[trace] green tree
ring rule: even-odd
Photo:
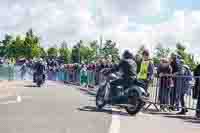
[[[24,42],[23,48],[24,50],[24,54],[26,58],[31,58],[40,56],[41,54],[39,43],[39,37],[34,34],[32,29],[31,29],[26,32],[26,36]]]
[[[38,57],[36,58],[41,57],[42,52],[40,47],[34,46],[35,47],[31,48],[31,57]]]
[[[81,40],[75,45],[74,46],[72,49],[71,58],[72,63],[81,63],[81,57],[80,50],[83,43],[83,41]]]
[[[79,48],[76,46],[75,45],[72,49],[71,58],[71,62],[74,63],[80,63],[80,55]]]
[[[107,40],[106,43],[105,42],[103,49],[102,47],[102,52],[104,57],[108,57],[110,54],[112,57],[114,62],[117,62],[119,59],[119,51],[117,47],[116,49],[116,43],[111,41],[112,40]]]
[[[4,40],[2,40],[3,47],[4,46],[8,46],[12,43],[13,39],[14,38],[10,35],[6,34],[4,38]]]
[[[9,45],[11,45],[13,40],[13,37],[10,35],[6,34],[4,38],[0,43],[0,55],[1,57],[6,56],[7,56],[8,50]]]
[[[164,48],[162,44],[158,44],[156,48],[155,47],[155,51],[153,59],[155,65],[159,64],[160,63],[160,59],[163,58],[167,58],[169,56],[170,50],[169,48]]]
[[[97,40],[93,41],[89,43],[90,47],[91,48],[93,53],[95,53],[94,59],[92,60],[96,60],[98,57],[100,53],[100,46],[99,46],[97,41],[95,41]]]
[[[15,40],[13,40],[13,42],[7,47],[8,51],[7,50],[7,55],[9,58],[13,58],[11,57],[18,59],[16,58],[25,57],[24,49],[23,44],[24,46],[24,40],[20,38],[22,37],[18,36],[17,36]]]
[[[195,61],[194,56],[186,51],[186,47],[180,43],[177,43],[176,48],[176,50],[177,54],[181,56],[181,57],[189,67],[193,70],[196,66],[197,65]]]
[[[2,42],[1,51],[0,49],[0,54],[1,56],[5,56],[5,55],[11,58],[13,56],[14,58],[18,58],[22,57],[27,58],[39,57],[41,54],[41,50],[39,44],[39,37],[34,34],[32,29],[31,29],[27,31],[24,39],[23,40],[19,34],[15,39],[12,39],[13,37],[9,35],[5,35],[5,39]],[[2,50],[2,49],[4,49],[3,53]]]
[[[87,63],[91,63],[95,58],[95,50],[88,46],[81,46],[80,50],[81,60],[83,62]]]
[[[40,54],[42,58],[44,58],[48,55],[47,54],[44,48],[42,47],[40,47],[40,50],[41,54]]]
[[[71,53],[68,47],[68,45],[66,41],[63,41],[61,44],[61,48],[59,50],[59,55],[61,60],[64,60],[64,63],[70,63],[70,57]]]
[[[47,52],[48,56],[51,57],[55,57],[53,58],[57,57],[58,53],[58,52],[57,48],[53,47],[52,47],[48,49]]]

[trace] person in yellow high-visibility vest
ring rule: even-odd
[[[146,91],[148,90],[149,81],[153,80],[154,68],[154,66],[150,58],[150,55],[148,50],[144,50],[142,54],[143,56],[143,57],[142,61],[140,65],[140,69],[138,75],[138,79],[144,82]]]
[[[13,64],[13,66],[16,62],[14,58],[11,58],[11,64]]]

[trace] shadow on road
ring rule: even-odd
[[[158,115],[177,115],[172,113],[173,112],[162,112],[158,111],[155,109],[146,109],[148,110],[143,110],[142,112],[147,114]]]
[[[163,115],[172,116],[177,115],[169,112],[159,112],[153,111],[155,112],[149,111],[143,111],[143,113],[154,115]]]
[[[109,109],[105,109],[105,108],[100,110],[98,109],[94,106],[85,106],[81,108],[78,108],[79,111],[94,112],[101,112],[109,114],[116,114],[124,116],[129,116],[128,113],[123,112],[119,110],[120,111],[116,111]]]
[[[79,91],[83,92],[83,93],[91,96],[94,97],[96,96],[96,91],[89,89],[82,88],[78,88]]]
[[[179,115],[175,115],[173,116],[165,116],[163,117],[171,118],[180,119],[185,121],[186,122],[194,123],[199,124],[200,124],[200,119],[195,118],[197,117],[191,116]]]
[[[196,119],[194,120],[188,120],[184,122],[187,122],[196,124],[200,124],[200,119]]]
[[[166,118],[175,119],[180,119],[185,121],[183,122],[187,122],[196,124],[200,124],[200,119],[195,118],[197,117],[192,116],[182,115],[178,115],[172,112],[159,112],[155,109],[150,109],[142,111],[144,113],[154,115],[158,115]]]
[[[25,85],[23,86],[29,88],[33,87],[37,87],[37,85]]]

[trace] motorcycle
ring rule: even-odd
[[[42,87],[41,86],[45,81],[44,76],[46,75],[42,74],[36,74],[35,77],[36,75],[35,80],[35,81],[38,87]]]
[[[110,95],[111,91],[110,93],[111,87],[110,89],[110,84],[112,81],[117,79],[118,77],[116,74],[112,73],[107,76],[104,76],[105,79],[104,80],[99,86],[96,97],[96,103],[97,109],[101,110],[105,105],[109,105],[116,106],[122,108],[123,108],[131,115],[136,115],[143,107],[148,99],[148,95],[144,89],[144,85],[142,81],[136,80],[132,84],[127,87],[117,86],[116,90],[118,91],[116,96],[111,97]],[[111,100],[108,100],[109,99]]]

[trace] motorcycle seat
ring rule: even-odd
[[[125,86],[124,85],[124,89],[126,89],[130,87],[131,86],[138,86],[144,88],[145,88],[145,84],[144,81],[142,81],[137,79],[135,80],[132,82],[131,82]]]

